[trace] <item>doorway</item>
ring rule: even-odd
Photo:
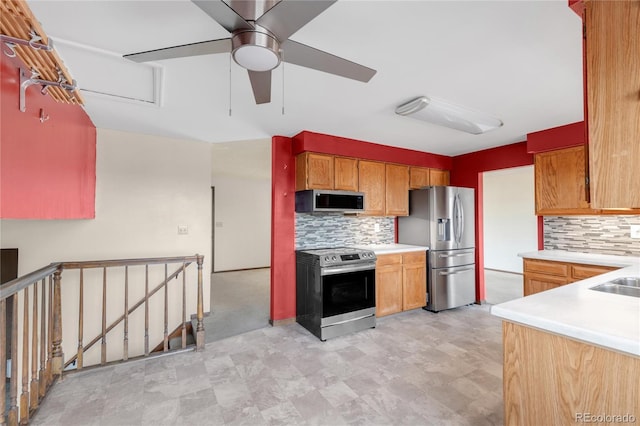
[[[523,296],[522,260],[517,254],[537,250],[538,222],[535,214],[534,173],[533,165],[486,172],[483,173],[483,217],[484,239],[485,299],[488,304],[495,304],[518,298]]]
[[[213,145],[212,203],[212,262],[210,314],[205,321],[207,343],[268,326],[270,314],[271,202],[271,140],[264,140],[235,142]]]

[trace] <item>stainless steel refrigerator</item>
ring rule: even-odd
[[[474,189],[448,186],[434,186],[410,191],[409,204],[409,216],[398,218],[398,243],[428,246],[426,292],[427,290],[427,305],[425,309],[436,312],[469,304],[475,303],[475,250]]]

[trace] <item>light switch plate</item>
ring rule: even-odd
[[[178,225],[178,234],[181,235],[187,235],[188,233],[188,226],[186,225]]]
[[[630,237],[633,239],[640,239],[640,225],[630,225]]]

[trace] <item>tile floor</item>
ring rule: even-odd
[[[138,361],[68,375],[48,396],[31,422],[35,425],[145,425],[149,424],[198,425],[495,425],[503,424],[501,326],[499,319],[490,315],[488,306],[472,305],[435,314],[419,309],[379,319],[376,328],[322,342],[297,324],[264,328],[207,344],[205,350]]]

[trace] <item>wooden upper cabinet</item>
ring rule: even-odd
[[[593,208],[640,208],[640,168],[638,164],[640,155],[640,0],[624,1],[587,1],[585,10],[587,109],[589,141],[589,163],[591,182],[591,204]]]
[[[430,185],[435,186],[448,186],[450,183],[450,174],[448,170],[429,169],[430,178],[429,176]]]
[[[386,178],[385,195],[385,215],[392,216],[408,216],[409,204],[408,194],[409,188],[409,167],[404,165],[386,164],[385,167]]]
[[[313,153],[309,152],[300,153],[296,158],[296,190],[317,189],[334,189],[334,156],[330,155]]]
[[[358,191],[358,161],[356,158],[340,157],[335,157],[334,162],[334,189],[339,190]]]
[[[534,158],[535,178],[535,202],[537,215],[562,214],[584,214],[595,213],[591,209],[587,200],[586,179],[586,159],[584,146],[579,146],[535,154]]]
[[[430,185],[430,169],[423,167],[410,167],[410,183],[409,185],[410,189],[419,189]]]
[[[358,166],[358,173],[359,191],[365,193],[365,209],[363,214],[370,215],[376,215],[383,216],[385,213],[385,163],[380,162],[366,161],[360,160]]]

